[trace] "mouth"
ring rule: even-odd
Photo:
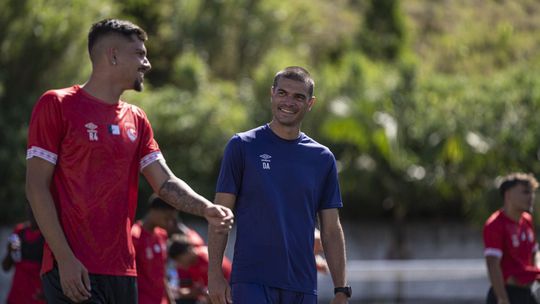
[[[281,112],[292,115],[292,114],[296,114],[296,111],[288,109],[286,109],[282,107],[278,107],[278,110]]]

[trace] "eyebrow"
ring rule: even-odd
[[[294,97],[302,97],[306,99],[307,99],[307,95],[302,93],[294,93]],[[278,92],[282,92],[289,93],[288,91],[282,88],[279,88],[278,86],[277,90]]]

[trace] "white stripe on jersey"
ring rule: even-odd
[[[38,157],[43,159],[55,165],[56,165],[58,156],[57,154],[51,152],[41,148],[40,147],[32,146],[27,151],[26,159],[28,160],[29,159],[33,157]]]
[[[147,166],[155,161],[162,159],[164,160],[164,158],[160,151],[155,151],[157,152],[153,152],[143,157],[140,161],[140,171],[141,171]]]
[[[484,251],[484,256],[494,256],[500,258],[504,255],[503,254],[502,250],[495,248],[486,248]]]

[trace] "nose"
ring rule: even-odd
[[[144,67],[146,72],[149,71],[152,67],[150,62],[148,58],[146,56],[143,62],[143,67]]]
[[[288,105],[294,104],[296,101],[293,95],[291,94],[286,95],[283,99],[284,103]]]

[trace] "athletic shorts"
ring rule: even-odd
[[[91,298],[81,303],[85,304],[137,304],[137,286],[136,277],[126,276],[96,275],[90,273],[91,291]],[[43,290],[47,303],[64,304],[72,304],[73,302],[63,294],[59,278],[59,272],[56,266],[53,269],[42,276]]]
[[[516,286],[506,285],[505,287],[511,304],[538,304],[534,297],[530,288],[520,287]],[[488,292],[486,303],[489,304],[497,304],[497,299],[493,290],[491,287]]]
[[[234,283],[232,286],[232,298],[234,304],[251,304],[255,303],[260,304],[317,304],[317,295],[309,294],[276,288],[254,283]]]

